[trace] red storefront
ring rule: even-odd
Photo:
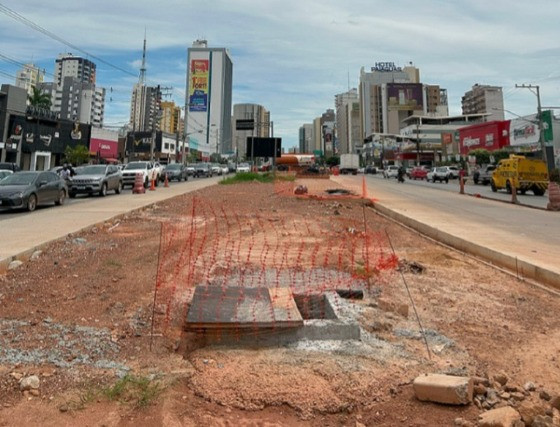
[[[466,156],[471,150],[480,149],[485,149],[489,151],[494,151],[509,145],[509,136],[510,120],[504,121],[492,121],[463,127],[459,129],[459,141],[460,152],[462,156]]]
[[[92,128],[92,132],[89,149],[91,154],[101,159],[105,159],[107,161],[117,161],[118,157],[118,132],[106,130],[104,129]]]

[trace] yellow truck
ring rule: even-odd
[[[548,174],[547,167],[544,161],[537,159],[528,158],[518,155],[512,155],[507,159],[500,160],[492,175],[491,184],[492,191],[495,192],[500,189],[505,189],[510,194],[514,187],[518,193],[524,194],[530,189],[536,196],[542,196],[545,192],[547,188],[549,179]]]

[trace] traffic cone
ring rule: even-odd
[[[155,191],[156,187],[155,189],[155,180],[156,179],[152,178],[151,183],[151,185],[149,189],[151,191]]]
[[[166,173],[165,175],[164,186],[165,188],[169,187],[168,177]]]
[[[133,194],[144,194],[145,192],[143,176],[140,172],[135,175],[135,182],[133,190]]]

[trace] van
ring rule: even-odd
[[[515,187],[517,192],[524,194],[530,190],[537,196],[541,196],[545,193],[549,180],[547,167],[544,161],[539,159],[531,159],[518,155],[510,155],[509,159],[504,159],[499,162],[492,174],[491,185],[492,191],[495,192],[500,189],[505,189],[510,194]]]

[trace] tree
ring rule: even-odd
[[[489,164],[490,162],[490,153],[485,149],[477,149],[469,151],[468,156],[475,156],[476,160],[476,164],[480,165]]]
[[[32,95],[28,95],[28,100],[31,106],[42,108],[50,110],[52,103],[51,96],[48,94],[43,92],[39,89],[32,85]]]
[[[340,158],[337,156],[330,156],[332,157],[328,157],[325,162],[329,167],[335,166],[340,164]]]
[[[90,153],[88,148],[84,145],[78,145],[73,148],[69,146],[66,147],[65,152],[65,161],[73,165],[81,165],[87,162],[90,158]]]

